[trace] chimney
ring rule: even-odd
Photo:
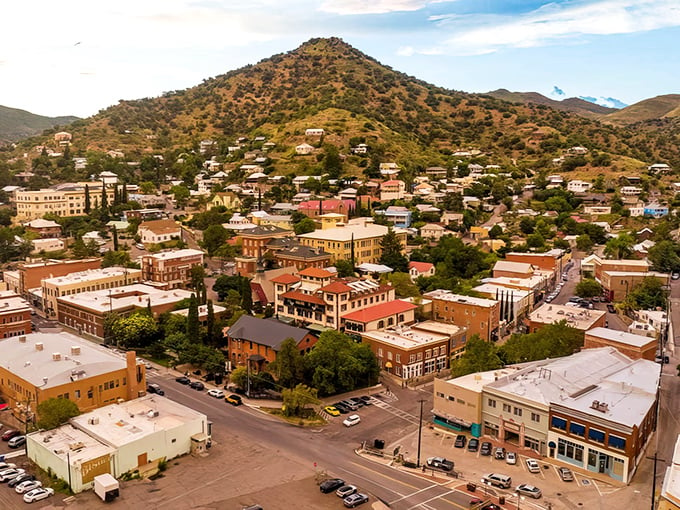
[[[81,354],[81,350],[80,346],[71,346],[71,355],[79,355]]]
[[[56,352],[52,354],[52,358],[54,361],[58,361],[61,360],[61,354],[57,352]]]
[[[42,342],[39,342],[35,344],[36,351],[42,351],[44,346]]]

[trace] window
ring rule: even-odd
[[[445,396],[444,394],[440,392],[436,392],[436,396],[439,398],[444,398]]]
[[[533,413],[532,411],[531,416],[531,421],[538,423],[540,422],[540,415],[537,413]]]
[[[566,431],[566,420],[563,419],[555,416],[553,416],[551,420],[551,427],[557,429],[561,430]]]
[[[585,435],[585,426],[577,423],[571,422],[569,426],[569,433],[575,435],[582,437],[586,436]]]
[[[395,357],[395,361],[398,363],[401,363],[401,358],[400,354],[397,353]]]
[[[511,406],[509,404],[505,404],[504,402],[503,407],[503,411],[508,413],[511,412]]]
[[[601,431],[594,429],[590,428],[588,432],[588,439],[589,439],[595,442],[602,443],[603,445],[605,438],[605,433]]]
[[[610,434],[608,438],[608,445],[611,447],[616,449],[625,450],[626,446],[626,439],[613,435]]]
[[[563,439],[558,439],[558,448],[557,457],[563,460],[571,461],[575,461],[575,463],[582,465],[583,461],[583,456],[584,450],[583,446],[574,443]]]
[[[76,390],[74,391],[75,397],[76,399],[80,399],[81,397],[81,392],[80,390]]]
[[[496,408],[496,401],[495,399],[491,399],[489,398],[487,402],[488,406],[494,408]]]
[[[514,415],[521,417],[522,415],[522,409],[517,407],[515,407],[514,410]]]
[[[381,357],[383,356],[383,350],[382,348],[378,348],[378,356]]]

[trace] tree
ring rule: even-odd
[[[185,186],[179,185],[175,185],[170,189],[170,193],[172,194],[177,205],[177,207],[182,208],[185,206],[187,202],[190,197],[190,193],[189,189]]]
[[[294,224],[294,230],[296,235],[300,235],[312,232],[316,230],[316,223],[310,217],[306,217],[298,222]]]
[[[276,377],[279,385],[286,388],[292,388],[303,380],[304,373],[303,358],[301,354],[296,341],[292,338],[287,338],[282,343],[279,351],[276,356],[276,360],[271,364],[269,369]]]
[[[318,391],[303,384],[298,384],[295,388],[289,389],[284,389],[282,392],[283,402],[282,409],[286,416],[303,416],[305,410],[308,405],[316,405],[320,403],[320,401],[317,396]]]
[[[557,323],[544,326],[534,333],[513,335],[505,344],[498,349],[499,356],[508,364],[525,362],[565,356],[575,353],[583,344],[583,333],[569,325],[563,320]]]
[[[106,187],[105,183],[102,183],[102,193],[100,207],[102,211],[106,211],[108,208],[108,199]]]
[[[91,210],[91,199],[90,194],[89,185],[86,184],[84,194],[85,192],[84,201],[84,213],[89,214]]]
[[[503,364],[497,353],[495,344],[485,341],[475,334],[468,340],[463,356],[451,362],[451,373],[452,377],[458,377],[472,373],[486,371],[501,368]]]
[[[503,234],[503,229],[497,224],[496,224],[489,230],[488,234],[490,239],[496,239],[499,237]]]
[[[530,216],[524,216],[520,221],[519,226],[521,231],[525,234],[533,234],[535,226],[535,221]]]
[[[665,309],[667,302],[667,292],[662,281],[655,277],[650,276],[644,278],[639,284],[630,291],[626,299],[627,305],[636,310],[642,309],[645,310],[653,310],[657,308]]]
[[[213,304],[212,300],[207,300],[207,306],[206,329],[206,339],[205,343],[211,345],[217,345],[220,339],[221,335],[217,333],[220,331],[217,327],[217,323],[215,317]]]
[[[576,246],[578,250],[586,252],[590,252],[594,244],[589,235],[587,234],[581,234],[576,239]]]
[[[328,179],[337,179],[340,175],[342,171],[342,162],[337,146],[330,144],[324,144],[324,150],[325,156],[323,162],[323,171],[328,174]]]
[[[126,348],[147,347],[159,339],[160,330],[153,316],[149,315],[146,310],[140,310],[126,317],[117,317],[110,327],[111,338],[115,340],[115,344]]]
[[[242,285],[240,276],[236,276],[220,275],[216,280],[213,286],[213,291],[217,293],[220,301],[224,301],[227,297],[230,290],[233,290],[239,293]]]
[[[252,296],[252,290],[250,284],[250,280],[244,276],[241,280],[241,307],[247,314],[251,314],[253,305]]]
[[[387,233],[383,237],[381,241],[381,251],[380,264],[386,265],[391,268],[396,272],[408,272],[408,260],[405,255],[402,254],[403,247],[402,243],[392,228],[389,228]]]
[[[607,258],[614,259],[623,259],[630,258],[633,252],[632,248],[635,242],[634,238],[630,234],[622,233],[616,237],[609,240],[605,245],[604,254]]]
[[[345,260],[339,260],[335,262],[335,267],[337,271],[337,275],[340,277],[349,277],[354,276],[354,267],[351,261]]]
[[[203,233],[202,247],[206,249],[211,258],[221,246],[225,243],[228,238],[228,232],[220,225],[210,225]]]
[[[397,298],[418,297],[421,295],[417,286],[413,282],[409,274],[407,273],[390,273],[387,277],[387,279],[391,284],[394,289]]]
[[[135,264],[131,261],[129,252],[125,251],[118,251],[108,250],[104,255],[102,262],[102,267],[120,266],[123,267],[133,267]]]
[[[118,251],[119,249],[119,243],[117,231],[117,229],[114,225],[113,232],[113,247],[114,251]]]
[[[666,239],[659,242],[648,250],[648,258],[654,271],[665,272],[675,272],[680,271],[680,259],[677,246],[673,241]]]
[[[37,410],[38,419],[37,424],[39,428],[47,430],[53,429],[68,422],[69,419],[77,416],[81,413],[76,403],[66,398],[50,398],[38,404]]]
[[[191,293],[190,300],[188,309],[187,320],[187,335],[190,340],[195,341],[199,339],[199,331],[200,327],[198,305],[198,301],[195,294]]]
[[[576,285],[575,292],[577,296],[584,298],[589,298],[602,295],[602,286],[595,280],[591,278],[585,278]]]

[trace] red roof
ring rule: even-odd
[[[337,199],[329,199],[327,200],[323,200],[322,206],[322,210],[334,210],[344,205],[348,205],[344,201]],[[308,200],[310,201],[301,202],[298,206],[298,211],[303,210],[319,210],[319,200]]]
[[[366,323],[383,318],[389,317],[397,314],[406,312],[417,308],[417,305],[404,301],[397,300],[379,304],[357,311],[352,312],[343,316],[343,319],[357,322]]]
[[[325,303],[320,297],[312,295],[305,294],[299,291],[289,291],[279,296],[282,298],[288,298],[293,300],[306,302],[314,304],[325,305]]]
[[[381,187],[390,186],[399,186],[400,184],[404,184],[404,182],[400,180],[390,180],[386,181],[381,184]]]
[[[300,281],[300,278],[291,274],[287,273],[285,273],[271,279],[270,281],[273,283],[291,284]]]
[[[309,267],[299,272],[299,276],[306,276],[320,278],[329,278],[335,275],[334,274],[326,270],[318,268],[313,267]]]
[[[409,269],[414,268],[420,273],[424,273],[429,271],[435,266],[431,263],[424,262],[410,261],[408,267]]]
[[[268,302],[266,295],[261,285],[262,284],[250,282],[251,291],[256,295],[258,300],[262,305],[266,305]]]
[[[325,292],[338,294],[341,293],[351,292],[353,290],[348,285],[341,281],[336,281],[332,283],[321,288],[320,290]]]

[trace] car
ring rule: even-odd
[[[372,403],[372,397],[367,395],[365,395],[360,397],[359,397],[363,402],[365,406],[373,404]]]
[[[151,363],[141,358],[136,358],[136,363],[142,365],[144,365],[147,370],[149,370],[154,367],[152,367]]]
[[[515,453],[513,452],[508,452],[506,456],[506,463],[510,465],[515,465],[517,461],[517,458]]]
[[[15,493],[22,494],[34,489],[42,487],[42,483],[37,480],[29,480],[19,483],[15,488]]]
[[[351,410],[347,407],[341,402],[338,402],[331,405],[335,408],[342,414],[348,414]]]
[[[357,492],[357,487],[353,485],[343,485],[343,486],[337,489],[336,491],[336,495],[344,499],[345,498]]]
[[[364,401],[359,397],[353,397],[349,399],[350,401],[355,403],[356,404],[360,407],[362,407],[366,405]]]
[[[494,457],[499,460],[504,460],[506,456],[506,451],[504,447],[497,447],[494,451]]]
[[[339,410],[335,407],[329,405],[324,407],[324,411],[328,414],[332,416],[338,416],[341,414]]]
[[[457,448],[464,448],[467,442],[467,439],[465,435],[459,434],[461,435],[457,435],[455,440],[454,445]]]
[[[570,482],[574,480],[574,477],[572,472],[569,468],[563,467],[559,467],[558,470],[558,474],[562,480],[566,482]]]
[[[489,442],[482,442],[481,445],[480,451],[480,455],[485,456],[490,456],[492,452],[492,444]]]
[[[349,409],[349,410],[354,411],[358,410],[360,406],[355,402],[351,400],[348,399],[346,400],[341,401],[341,405],[342,404]]]
[[[481,481],[486,484],[492,485],[497,487],[506,489],[511,487],[512,483],[512,478],[506,475],[495,473],[489,473],[483,477]]]
[[[28,481],[35,480],[35,476],[31,474],[27,473],[23,473],[8,482],[8,486],[13,488],[25,481]]]
[[[191,388],[196,390],[201,391],[205,389],[205,385],[202,382],[198,381],[192,381],[189,385]]]
[[[366,503],[369,499],[367,495],[363,493],[355,493],[343,499],[343,503],[345,507],[349,508],[353,508],[362,504]]]
[[[347,427],[350,427],[358,424],[361,420],[359,415],[357,414],[353,414],[349,416],[343,421],[343,425]]]
[[[184,376],[180,376],[175,379],[176,381],[177,382],[184,385],[187,385],[191,383],[191,381],[188,377]]]
[[[26,472],[25,470],[20,468],[10,468],[0,472],[0,482],[4,483]]]
[[[147,393],[154,393],[160,395],[164,395],[164,392],[158,384],[154,383],[150,383],[148,384],[147,385]]]
[[[499,506],[493,503],[486,505],[480,509],[482,510],[503,510],[502,507]]]
[[[257,504],[255,505],[251,505],[243,508],[242,510],[264,510],[262,506]]]
[[[236,394],[231,394],[224,398],[226,402],[232,404],[233,406],[237,406],[242,404],[243,402],[241,396],[240,396]]]
[[[525,463],[526,461],[527,470],[532,473],[539,473],[540,471],[540,466],[538,462],[534,459],[526,459]]]
[[[569,298],[568,302],[571,303],[580,303],[582,300],[583,299],[577,296],[573,296]]]
[[[468,445],[467,447],[468,451],[473,452],[477,452],[479,448],[479,440],[476,438],[472,438],[468,441]]]
[[[595,296],[591,298],[591,301],[594,302],[601,302],[601,297],[599,296]]]
[[[0,471],[2,471],[6,469],[15,468],[16,468],[16,465],[12,463],[0,462]]]
[[[2,434],[1,439],[4,441],[8,441],[17,436],[21,435],[21,432],[15,429],[9,429]]]
[[[144,244],[140,243],[135,243],[135,247],[140,250],[145,250],[145,248]]]
[[[49,497],[54,494],[54,490],[52,488],[48,488],[40,487],[42,488],[37,488],[30,491],[24,494],[23,498],[26,503],[30,503],[44,499]]]
[[[664,355],[662,356],[657,354],[655,358],[655,362],[664,364],[668,364],[670,360],[668,355]]]
[[[552,296],[548,296],[545,298],[545,302],[548,303],[552,302],[553,298]]]
[[[26,442],[26,436],[24,435],[18,435],[20,436],[16,436],[9,441],[8,444],[9,447],[14,449],[19,448],[25,444]]]
[[[609,313],[616,313],[616,310],[613,304],[608,303],[606,306]]]
[[[224,391],[220,389],[210,389],[207,393],[209,396],[214,397],[219,399],[223,399],[225,396]]]
[[[671,279],[673,280],[677,280],[680,279],[680,273],[678,272],[673,272],[671,275]]]
[[[329,493],[335,491],[339,488],[345,485],[344,479],[336,478],[332,478],[324,481],[320,484],[319,489],[320,487],[320,492],[325,493]]]
[[[454,463],[451,461],[441,457],[429,457],[426,462],[429,467],[439,469],[446,471],[452,471],[454,467]]]
[[[585,301],[582,301],[577,305],[581,308],[590,309],[594,309],[594,305],[591,301],[587,300],[583,300]]]
[[[527,484],[521,484],[516,487],[515,491],[520,494],[526,496],[536,499],[541,498],[542,492],[540,488]]]

